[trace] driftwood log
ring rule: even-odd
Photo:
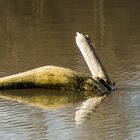
[[[93,46],[93,44],[91,40],[88,36],[89,35],[84,35],[77,32],[76,41],[77,45],[81,52],[88,66],[93,78],[97,81],[99,81],[109,90],[114,90],[115,86],[114,87],[114,83],[112,83],[108,76],[106,71],[97,54]]]
[[[92,91],[94,92],[106,90],[106,88],[99,82],[90,77],[78,72],[65,68],[53,66],[46,66],[42,67],[28,71],[10,76],[0,78],[0,89],[11,89],[30,88],[41,88],[56,89],[75,90]]]
[[[77,33],[76,40],[76,42],[87,63],[90,70],[92,74],[92,77],[86,75],[75,71],[70,69],[60,67],[52,66],[46,66],[35,69],[25,72],[13,75],[0,78],[0,89],[11,89],[30,88],[42,88],[55,89],[76,90],[91,91],[94,93],[101,92],[105,92],[108,90],[112,90],[113,85],[110,80],[106,72],[97,55],[92,45],[90,38],[79,33]]]

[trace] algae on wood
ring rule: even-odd
[[[91,77],[75,71],[70,69],[60,67],[52,66],[46,66],[42,67],[28,71],[21,73],[5,77],[1,78],[0,79],[0,89],[8,89],[31,88],[41,88],[56,89],[75,90],[91,91],[95,93],[96,93],[100,91],[107,91],[107,89],[99,82],[95,80]]]
[[[89,39],[90,38],[79,33],[77,33],[76,40],[76,42],[86,61],[91,72],[93,77],[88,76],[70,69],[60,67],[52,66],[46,66],[38,68],[28,71],[13,75],[1,78],[0,79],[0,89],[11,89],[30,88],[38,88],[57,89],[74,90],[89,91],[94,93],[95,94],[101,92],[105,92],[108,90],[112,90],[113,85],[110,80],[106,72],[97,55]]]

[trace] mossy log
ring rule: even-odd
[[[8,89],[33,88],[41,88],[56,89],[75,90],[90,91],[94,93],[105,92],[108,90],[113,90],[114,86],[111,82],[103,66],[100,61],[89,37],[83,35],[79,33],[77,33],[76,40],[77,45],[79,48],[92,74],[92,77],[83,74],[70,69],[60,67],[52,66],[46,66],[35,69],[25,72],[5,77],[1,78],[0,79],[0,89]]]
[[[91,77],[75,71],[70,69],[60,67],[52,66],[46,66],[38,68],[32,70],[17,74],[1,78],[0,79],[0,89],[11,89],[30,88],[41,88],[56,89],[75,90],[91,91],[95,93],[102,91],[107,91],[107,89],[99,82],[95,80]]]

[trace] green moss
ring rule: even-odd
[[[72,90],[76,90],[91,91],[96,93],[97,92],[105,88],[101,84],[90,77],[75,71],[69,69],[58,67],[50,66],[46,67],[48,66],[44,67],[43,67],[29,71],[22,73],[6,77],[2,78],[0,78],[0,89],[7,89],[31,88],[38,88],[57,89]]]

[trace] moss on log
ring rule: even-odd
[[[32,88],[40,88],[55,89],[74,90],[89,91],[95,93],[103,92],[101,93],[103,93],[109,90],[111,90],[115,89],[115,87],[110,80],[100,60],[99,59],[97,54],[95,50],[89,37],[83,35],[79,33],[77,33],[76,40],[77,45],[86,61],[87,64],[92,74],[92,77],[83,74],[70,69],[60,67],[52,66],[46,66],[35,69],[21,73],[1,78],[0,79],[0,89],[11,89]]]
[[[28,71],[21,73],[5,77],[1,78],[0,79],[0,89],[11,89],[30,88],[39,88],[56,89],[75,90],[90,91],[96,93],[102,91],[102,92],[106,92],[107,90],[101,83],[95,80],[91,77],[75,71],[70,69],[60,67],[52,66],[46,66],[42,67]]]

